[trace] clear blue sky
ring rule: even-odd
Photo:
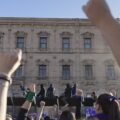
[[[0,17],[26,17],[47,18],[86,18],[86,17],[81,8],[81,6],[85,4],[88,0],[0,0]],[[108,3],[110,7],[114,17],[119,18],[120,18],[120,0],[107,0]]]

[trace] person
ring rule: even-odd
[[[118,22],[114,19],[108,6],[105,0],[89,0],[87,4],[83,6],[83,10],[94,25],[96,25],[103,35],[104,39],[107,41],[110,46],[113,53],[117,61],[119,66],[120,66],[120,46],[119,48],[120,42],[120,26]]]
[[[70,84],[68,83],[67,85],[66,83],[65,94],[66,99],[70,99],[72,94],[72,90]]]
[[[66,87],[63,94],[60,96],[60,98],[62,101],[64,105],[62,108],[62,109],[66,109],[64,108],[68,107],[70,99],[72,95],[72,89],[69,83],[68,84],[67,82]]]
[[[52,84],[51,83],[47,90],[46,95],[47,98],[48,96],[48,99],[53,99],[54,97],[54,89]]]
[[[39,102],[44,100],[45,96],[45,90],[43,84],[40,85],[40,90],[36,97],[36,99],[38,106],[40,105],[38,104]]]
[[[12,118],[10,117],[6,117],[6,120],[12,120]]]
[[[75,115],[71,112],[67,110],[65,110],[65,112],[64,110],[60,116],[60,119],[58,120],[76,120]]]
[[[8,114],[6,116],[6,120],[12,120],[12,116]]]
[[[97,98],[95,91],[94,90],[91,94],[91,96],[94,102],[98,99]]]
[[[34,113],[34,118],[33,118],[33,114],[28,114],[28,112],[29,112],[33,102],[34,102],[35,96],[35,87],[36,87],[34,83],[29,83],[27,87],[29,90],[27,93],[25,102],[23,104],[21,107],[17,117],[17,120],[30,120],[34,119],[35,117],[36,120],[40,120],[42,118],[43,110],[44,112],[45,102],[44,101],[38,102],[40,103],[40,107],[38,109],[37,113],[38,114]]]
[[[73,97],[75,101],[75,107],[76,107],[75,111],[75,115],[76,119],[80,119],[81,117],[81,106],[83,99],[83,90],[79,89],[76,90],[76,95]]]
[[[23,81],[20,81],[20,90],[22,91],[24,98],[25,96],[25,95],[28,89],[26,85],[24,85]]]
[[[8,89],[10,85],[11,83],[12,85],[12,81],[11,77],[12,75],[19,66],[21,62],[22,56],[22,51],[18,49],[13,52],[11,53],[0,53],[0,120],[5,120],[6,116],[7,100]]]
[[[47,116],[43,119],[46,120],[51,120],[49,116]]]
[[[77,87],[75,83],[72,88],[72,96],[76,95],[76,87]]]
[[[45,90],[43,84],[41,84],[40,87],[40,91],[37,95],[37,97],[40,97],[42,101],[43,99],[44,101],[45,95]]]
[[[31,118],[28,117],[28,113],[32,105],[33,100],[34,102],[35,96],[35,84],[33,83],[32,83],[28,84],[28,86],[29,90],[26,95],[26,99],[24,103],[21,107],[17,117],[17,120],[26,120],[27,118],[27,120]]]
[[[111,94],[103,93],[105,94],[101,94],[97,99],[95,107],[96,113],[95,115],[87,118],[87,120],[120,120],[120,111],[119,104],[115,97],[110,95]]]
[[[111,95],[117,98],[117,93],[115,89],[111,89],[110,92]]]
[[[44,109],[45,105],[45,103],[46,102],[42,101],[40,103],[40,108],[38,108],[37,115],[37,116],[36,120],[41,120]]]

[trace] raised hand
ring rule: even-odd
[[[22,58],[22,51],[19,49],[16,50],[12,53],[0,53],[0,73],[3,73],[9,76],[10,78],[11,76],[19,66]]]
[[[93,24],[94,23],[98,28],[101,24],[106,23],[107,23],[108,19],[112,16],[110,12],[109,8],[105,1],[106,0],[89,0],[87,4],[83,6],[83,9],[86,14]]]

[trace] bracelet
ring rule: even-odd
[[[28,93],[27,91],[26,100],[28,100],[29,102],[33,102],[35,97],[35,93],[30,91]]]
[[[12,83],[12,78],[8,77],[8,75],[3,73],[0,73],[0,80],[8,81],[11,86]]]

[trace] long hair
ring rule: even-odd
[[[103,113],[107,115],[108,116],[108,120],[120,120],[120,111],[119,104],[115,97],[110,95],[111,94],[102,94],[98,97],[97,101],[97,105],[98,104],[101,106]]]
[[[76,120],[75,117],[70,111],[66,110],[67,111],[63,111],[61,115],[59,120]]]

